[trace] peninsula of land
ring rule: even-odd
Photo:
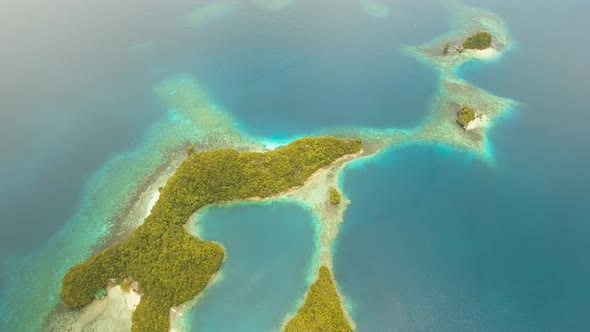
[[[312,174],[343,156],[361,151],[361,141],[327,137],[303,138],[288,145],[266,153],[248,152],[240,153],[234,150],[218,150],[196,153],[191,152],[162,189],[158,200],[145,222],[126,240],[116,244],[71,268],[62,280],[61,300],[67,307],[79,307],[90,303],[97,290],[103,289],[110,279],[123,280],[129,276],[136,280],[143,295],[132,317],[132,331],[168,331],[170,309],[191,299],[204,289],[213,275],[217,272],[224,258],[224,250],[219,244],[202,240],[188,234],[183,226],[194,212],[207,205],[257,197],[268,197],[302,185]]]

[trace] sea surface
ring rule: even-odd
[[[279,330],[287,313],[295,312],[302,301],[311,280],[308,273],[317,254],[315,250],[315,238],[318,236],[312,214],[294,203],[281,202],[260,204],[241,204],[211,208],[199,215],[197,228],[202,239],[224,244],[227,256],[217,280],[189,312],[192,321],[186,324],[190,331],[235,331],[237,326],[242,331],[275,331]]]
[[[401,46],[420,44],[447,32],[449,26],[447,4],[439,1],[358,1],[346,0],[284,1],[284,7],[264,7],[265,1],[69,1],[38,2],[9,0],[0,3],[0,152],[0,331],[40,331],[48,329],[48,318],[58,301],[59,281],[70,266],[86,258],[108,241],[114,219],[148,175],[167,159],[167,151],[183,145],[192,132],[178,125],[183,121],[152,92],[161,81],[177,75],[189,75],[199,80],[212,103],[227,111],[247,134],[266,139],[289,139],[341,127],[413,128],[427,116],[438,87],[437,72],[401,52]],[[590,84],[588,2],[579,0],[551,1],[470,0],[462,3],[493,11],[505,20],[515,43],[501,58],[490,62],[472,61],[456,69],[462,78],[497,95],[515,100],[517,104],[488,131],[492,161],[482,160],[463,151],[432,145],[404,145],[348,166],[340,179],[345,193],[351,200],[334,251],[334,275],[360,331],[590,331],[588,304],[590,296],[590,221],[587,206],[590,183],[590,116],[587,99]],[[291,314],[308,285],[315,233],[312,215],[293,204],[217,207],[206,212],[201,230],[205,238],[221,242],[229,252],[221,276],[190,313],[189,327],[225,332],[232,321],[244,321],[241,331],[273,330],[282,315]],[[270,286],[246,288],[241,282],[258,278]],[[244,317],[250,299],[264,308]],[[238,298],[228,308],[222,305],[226,298]]]

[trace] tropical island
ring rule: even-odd
[[[467,106],[462,106],[457,113],[456,120],[459,125],[465,130],[469,130],[477,128],[481,126],[486,119],[484,114],[475,110],[471,107]]]
[[[330,203],[334,205],[340,204],[341,198],[340,192],[336,188],[332,188],[330,191],[330,195],[329,200],[330,198]]]
[[[489,32],[481,31],[472,35],[466,39],[463,43],[458,46],[456,46],[456,50],[458,53],[462,53],[466,50],[482,51],[488,49],[492,47],[492,36]],[[446,42],[442,47],[442,51],[443,55],[448,55],[450,50],[451,44],[450,42]]]
[[[158,200],[144,223],[131,234],[129,238],[112,246],[71,268],[63,278],[60,296],[66,307],[81,307],[91,302],[96,292],[106,286],[109,279],[123,280],[129,277],[136,281],[143,295],[140,302],[132,316],[132,331],[168,331],[170,323],[169,317],[170,309],[193,298],[204,289],[220,267],[225,255],[223,247],[217,243],[205,241],[188,234],[184,226],[192,214],[201,208],[213,204],[253,198],[264,198],[284,192],[293,187],[301,186],[312,174],[342,157],[359,152],[362,144],[360,139],[350,140],[328,136],[311,138],[304,138],[282,147],[265,153],[257,152],[239,152],[229,149],[208,151],[196,153],[189,149],[187,157],[162,189]]]
[[[462,47],[464,49],[483,50],[492,47],[492,36],[489,32],[481,31],[476,33],[468,38],[463,42]]]

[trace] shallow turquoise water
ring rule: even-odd
[[[204,239],[219,242],[226,248],[227,257],[220,272],[222,276],[205,294],[192,310],[185,315],[191,317],[187,323],[194,331],[235,331],[238,326],[240,331],[275,331],[280,328],[286,313],[296,311],[307,290],[308,271],[315,256],[314,239],[318,235],[310,212],[293,203],[278,202],[276,203],[234,205],[210,208],[200,216],[199,232]]]

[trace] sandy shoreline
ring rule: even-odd
[[[131,328],[131,315],[141,300],[141,295],[136,292],[130,287],[127,291],[123,291],[120,285],[106,287],[108,296],[100,300],[95,300],[85,307],[81,315],[72,327],[72,332],[81,332],[86,326],[86,330],[95,331],[129,331]],[[160,191],[157,189],[151,192],[149,200],[143,200],[148,203],[145,208],[145,212],[139,223],[133,229],[140,225],[149,215],[160,195]],[[159,181],[155,181],[150,187],[157,185]],[[146,197],[145,192],[142,196]],[[138,199],[141,203],[142,200]]]
[[[121,285],[107,287],[107,296],[102,299],[92,301],[89,305],[85,306],[81,314],[71,328],[71,332],[92,331],[129,331],[131,328],[131,317],[132,313],[140,302],[141,296],[130,288],[127,292],[122,290]]]
[[[469,50],[469,52],[473,58],[479,59],[482,60],[489,60],[497,58],[500,54],[501,53],[491,47],[481,50]]]

